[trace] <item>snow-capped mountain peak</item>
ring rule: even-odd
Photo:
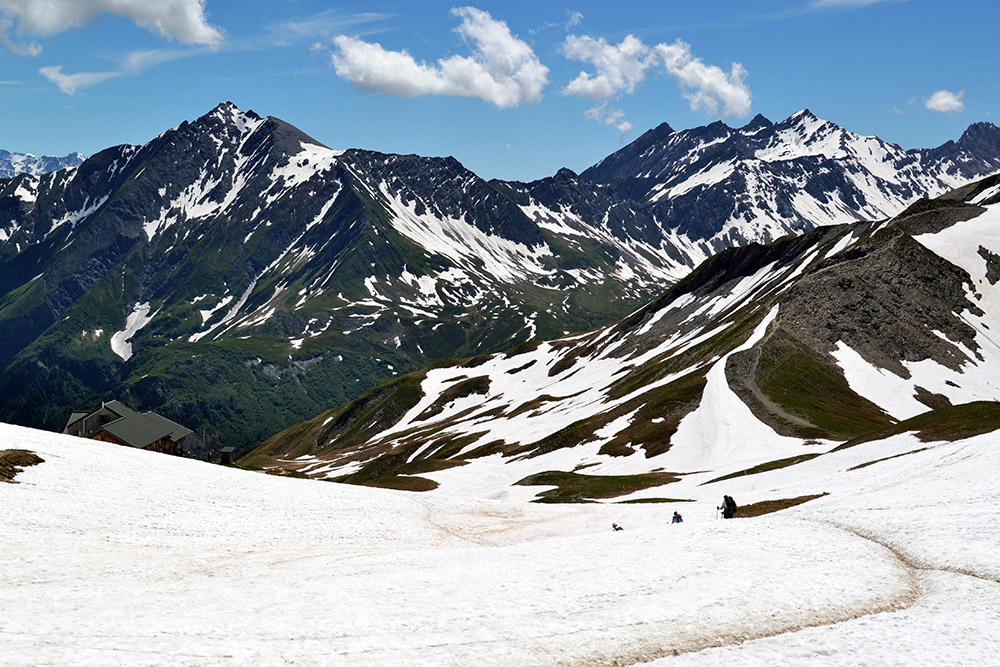
[[[82,163],[86,157],[81,153],[74,152],[62,157],[48,156],[37,157],[31,154],[14,153],[0,148],[0,178],[10,178],[20,174],[28,174],[37,176],[58,170],[75,167]]]
[[[616,190],[619,194],[645,203],[657,220],[691,238],[705,240],[714,250],[751,241],[767,242],[788,233],[804,231],[820,225],[889,217],[920,197],[932,197],[1000,170],[1000,131],[989,122],[970,127],[958,142],[948,142],[939,148],[906,150],[875,137],[857,135],[804,109],[775,124],[760,115],[737,132],[720,123],[676,132],[649,132],[581,174],[586,179]]]

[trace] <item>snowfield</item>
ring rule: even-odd
[[[1000,466],[1000,434],[988,434],[953,443],[922,443],[909,434],[824,455],[793,467],[714,484],[661,489],[694,502],[655,504],[535,505],[406,493],[270,476],[1,424],[0,447],[32,449],[46,461],[17,475],[18,484],[0,484],[0,663],[7,665],[540,665],[566,664],[775,665],[995,664],[1000,649],[1000,493],[994,481]],[[717,520],[715,506],[725,492],[742,504],[823,493],[828,495],[776,514],[729,521]],[[668,523],[674,509],[685,515],[683,524]]]

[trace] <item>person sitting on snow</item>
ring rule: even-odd
[[[673,514],[672,523],[681,523],[683,520],[681,515],[676,511]]]
[[[614,531],[620,531],[624,529],[616,523],[613,523],[612,526]]]

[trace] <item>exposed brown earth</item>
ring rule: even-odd
[[[32,452],[25,450],[18,450],[0,450],[0,482],[17,483],[14,478],[18,473],[22,472],[23,468],[38,464],[44,462],[44,460]]]

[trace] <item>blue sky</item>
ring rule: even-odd
[[[222,101],[288,121],[328,146],[455,157],[483,177],[528,180],[550,175],[563,166],[580,171],[662,121],[678,130],[722,119],[733,127],[747,123],[758,112],[777,122],[803,108],[860,134],[873,134],[907,148],[935,146],[958,137],[968,124],[1000,115],[1000,56],[995,33],[1000,21],[1000,4],[993,0],[823,0],[687,1],[477,2],[471,5],[433,0],[374,0],[364,3],[336,3],[307,0],[47,0],[0,0],[0,148],[37,154],[91,153],[121,143],[141,144],[182,121],[197,118]]]

